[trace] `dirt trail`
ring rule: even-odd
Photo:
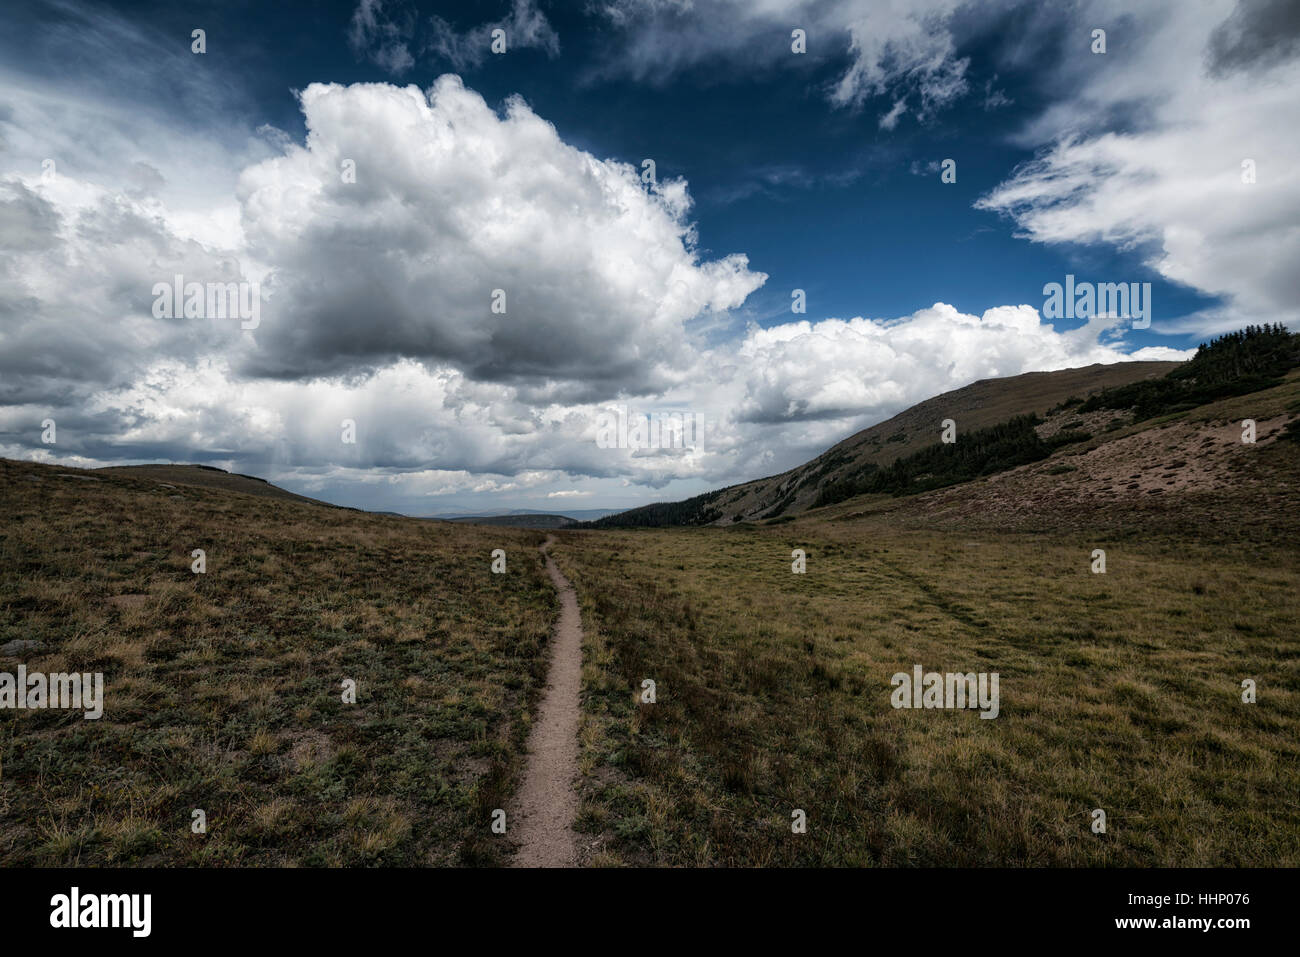
[[[520,845],[512,865],[518,867],[559,867],[575,865],[577,842],[572,828],[579,802],[574,782],[577,774],[582,647],[583,635],[575,591],[547,553],[555,538],[550,535],[541,547],[551,579],[559,594],[562,609],[553,636],[547,683],[530,736],[524,782],[516,798],[509,828]]]

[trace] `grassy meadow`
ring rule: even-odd
[[[504,806],[515,784],[557,599],[537,554],[541,533],[404,519],[230,492],[0,460],[0,643],[39,639],[41,647],[20,656],[30,671],[105,673],[105,714],[88,721],[77,711],[0,709],[0,863],[7,865],[434,865],[503,863],[511,848],[489,830],[491,811]],[[490,573],[493,548],[507,550],[507,574]],[[343,704],[341,681],[358,682],[357,704]],[[192,810],[206,811],[207,834],[191,833]],[[206,550],[206,573],[190,571],[195,547]],[[0,669],[13,673],[20,660],[0,657]]]
[[[908,529],[887,515],[850,521],[803,520],[779,526],[560,533],[553,554],[578,589],[587,633],[580,826],[589,864],[728,865],[1296,866],[1300,861],[1300,658],[1297,654],[1300,573],[1293,542],[1260,546],[1157,537]],[[988,721],[974,711],[894,710],[889,677],[917,664],[927,671],[1000,673],[1001,714]],[[1091,573],[1091,551],[1107,550],[1106,574]],[[1257,681],[1258,703],[1242,703],[1241,682]],[[791,572],[794,548],[806,550],[807,573]],[[646,678],[656,681],[654,705],[637,697]],[[1106,834],[1092,833],[1092,811],[1106,811]],[[792,810],[806,812],[807,833],[792,832]]]
[[[1028,468],[999,496],[995,478],[920,497],[867,496],[774,522],[709,528],[557,531],[551,553],[577,590],[585,629],[578,830],[581,863],[597,866],[1300,865],[1300,577],[1293,503],[1300,444],[1275,440],[1242,453],[1230,419],[1253,410],[1275,437],[1298,382],[1269,401],[1222,410],[1224,436],[1159,422],[1136,451],[1094,464],[1076,451]],[[202,475],[215,488],[0,460],[0,644],[37,640],[40,646],[0,658],[0,670],[104,672],[105,717],[89,722],[79,712],[0,710],[0,865],[354,866],[506,864],[514,845],[487,825],[517,790],[558,601],[536,549],[547,532],[405,519],[240,492],[234,479]],[[920,664],[928,672],[998,672],[1001,713],[987,721],[975,710],[894,710],[890,677]],[[1163,488],[1189,445],[1207,450],[1188,462],[1230,477],[1234,490],[1103,497],[1143,463]],[[507,574],[490,573],[494,548],[507,550]],[[342,702],[342,679],[359,682],[357,704]],[[190,832],[193,809],[207,812],[207,834]],[[191,572],[192,549],[206,550],[207,572]],[[1093,549],[1106,550],[1106,574],[1091,572]],[[1257,703],[1241,701],[1245,678],[1257,682]],[[806,573],[792,573],[793,549],[806,552]],[[639,701],[644,680],[655,681],[656,702]],[[1106,812],[1106,833],[1093,833],[1093,810]],[[806,834],[792,831],[793,811],[806,815]]]

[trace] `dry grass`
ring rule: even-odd
[[[0,643],[36,638],[44,648],[0,661],[0,670],[103,671],[106,714],[97,722],[63,711],[0,711],[0,863],[8,865],[132,864],[253,865],[405,865],[503,862],[510,847],[489,830],[491,809],[503,806],[520,765],[524,729],[556,605],[536,554],[540,533],[409,520],[196,487],[161,488],[156,481],[100,470],[92,481],[64,478],[71,470],[0,460]],[[490,574],[490,551],[500,546],[509,552],[508,575]],[[342,703],[340,681],[358,681],[358,704]],[[191,811],[206,810],[208,834],[191,834]],[[207,573],[191,573],[192,549],[207,550]]]
[[[778,527],[561,533],[554,554],[579,591],[588,630],[581,818],[593,862],[681,865],[1300,865],[1300,677],[1296,652],[1300,573],[1294,542],[1207,545],[1190,538],[1098,538],[1076,530],[1021,532],[903,530],[889,517],[830,522],[800,521]],[[926,670],[1000,673],[1001,715],[985,721],[975,712],[894,710],[889,677],[920,663]],[[657,704],[638,704],[633,693],[646,677],[657,681]],[[1090,813],[1099,807],[1109,815],[1106,835],[1092,834]],[[1107,549],[1107,574],[1089,572],[1094,547]],[[1258,682],[1258,704],[1241,703],[1241,681]],[[791,573],[793,548],[807,550],[807,574]],[[807,834],[790,830],[795,808],[807,813]]]
[[[925,496],[860,498],[759,527],[558,533],[553,553],[579,592],[585,628],[581,746],[583,857],[589,865],[1300,865],[1300,672],[1296,632],[1300,614],[1300,443],[1276,439],[1300,407],[1300,376],[1280,388],[1102,435],[1040,464]],[[95,482],[68,478],[69,470],[0,460],[0,641],[40,640],[22,659],[33,671],[104,671],[107,709],[101,722],[58,711],[0,711],[0,864],[379,865],[501,864],[511,847],[487,826],[516,783],[556,600],[535,549],[543,533],[393,518],[98,472]],[[928,671],[999,673],[1001,715],[892,709],[890,677],[919,663]],[[1249,415],[1268,425],[1257,447],[1233,445],[1230,425]],[[489,553],[507,548],[510,574],[491,575]],[[358,705],[341,702],[341,679],[359,681]],[[191,549],[207,549],[207,574],[190,573]],[[207,811],[208,834],[190,833],[192,809]],[[1107,550],[1107,574],[1089,572],[1093,548]],[[1258,703],[1241,702],[1242,679],[1258,682]],[[638,702],[643,679],[656,681],[657,703]],[[807,552],[807,574],[791,574],[793,548]],[[1107,834],[1091,832],[1093,808],[1108,813]],[[791,833],[794,810],[807,813],[808,833]]]

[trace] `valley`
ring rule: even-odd
[[[91,471],[1,459],[0,670],[103,676],[102,715],[0,708],[0,861],[22,865],[502,865],[520,858],[603,866],[1294,866],[1300,863],[1300,676],[1295,627],[1300,620],[1300,369],[1216,385],[1206,372],[1190,386],[1156,368],[1071,370],[980,384],[934,399],[842,444],[803,470],[740,487],[738,519],[639,527],[642,510],[551,530],[409,518],[336,508],[218,469],[161,465]],[[541,725],[547,749],[577,747],[562,763],[531,761],[528,740]],[[960,423],[955,445],[940,442],[940,409]],[[862,477],[893,491],[863,492],[836,484]]]

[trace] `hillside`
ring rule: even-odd
[[[1073,521],[1134,531],[1155,515],[1166,528],[1179,523],[1190,533],[1270,540],[1300,529],[1296,518],[1300,497],[1300,336],[1276,327],[1250,327],[1203,344],[1195,357],[1166,376],[1103,389],[1086,398],[1076,395],[1040,416],[1018,416],[993,428],[972,430],[952,446],[936,445],[897,460],[886,468],[866,470],[835,486],[822,486],[817,506],[859,501],[869,510],[892,509],[879,495],[904,498],[898,505],[933,527],[958,513],[969,520],[1060,528]]]
[[[531,709],[542,678],[555,597],[537,552],[540,533],[397,517],[320,506],[259,482],[219,473],[203,485],[207,470],[181,467],[85,470],[0,459],[0,671],[103,673],[103,717],[86,721],[78,711],[0,709],[0,866],[407,866],[505,863],[512,851],[483,823],[514,789]],[[506,574],[490,571],[495,548],[509,555]],[[191,832],[193,810],[206,812],[207,834]],[[356,703],[342,700],[343,680],[356,681]],[[193,571],[194,549],[206,552],[203,574]]]
[[[241,493],[333,507],[341,507],[294,493],[278,487],[261,478],[230,472],[211,466],[191,464],[150,464],[130,466],[112,466],[92,470],[95,475],[111,475],[164,485],[187,485]]]
[[[682,503],[656,504],[624,512],[596,522],[597,526],[727,524],[799,514],[814,506],[821,489],[867,469],[884,467],[904,456],[939,443],[942,420],[952,418],[960,433],[1001,423],[1017,415],[1043,413],[1073,397],[1160,377],[1178,367],[1174,362],[1128,362],[983,380],[921,402],[885,421],[853,435],[803,465],[780,474],[701,495]]]
[[[1176,531],[1208,540],[1264,543],[1300,540],[1300,370],[1294,370],[1278,386],[1134,423],[1107,411],[1074,415],[1067,410],[1048,417],[1038,428],[1042,433],[1061,426],[1063,420],[1077,421],[1098,434],[1065,446],[1044,460],[916,496],[865,495],[807,513],[808,519],[841,521],[886,513],[904,524],[934,528],[1094,529],[1120,535]],[[1255,420],[1256,442],[1243,443],[1243,420]]]

